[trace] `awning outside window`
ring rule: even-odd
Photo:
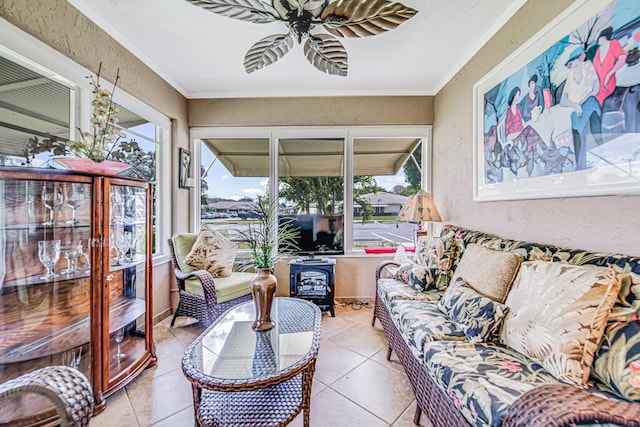
[[[278,142],[280,177],[292,176],[296,177],[307,176],[342,176],[344,160],[343,143],[341,139],[283,139]],[[397,174],[410,156],[420,144],[421,140],[416,138],[360,138],[354,140],[354,176],[380,176]],[[234,177],[262,177],[269,176],[268,163],[264,160],[268,155],[268,144],[265,139],[206,139],[202,141]]]

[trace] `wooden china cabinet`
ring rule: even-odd
[[[109,177],[49,169],[0,167],[0,383],[41,367],[62,364],[78,368],[91,380],[96,402],[94,414],[104,409],[106,397],[121,388],[157,360],[152,339],[151,270],[151,253],[152,229],[150,184],[146,181],[113,176]],[[0,425],[51,425],[56,414],[50,405],[39,397],[27,395],[0,407]]]

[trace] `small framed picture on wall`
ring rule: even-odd
[[[191,156],[190,152],[180,147],[179,152],[179,188],[190,188],[189,181],[190,176],[191,178]]]

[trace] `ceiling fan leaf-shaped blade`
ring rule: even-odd
[[[260,0],[185,0],[192,4],[214,13],[240,20],[255,23],[266,23],[273,22],[280,19],[276,10],[271,5]]]
[[[400,3],[387,0],[365,0],[359,1],[339,0],[328,5],[323,11],[321,18],[327,31],[337,36],[348,37],[364,37],[376,35],[396,28],[401,24],[414,16],[418,11]]]
[[[343,76],[347,76],[348,70],[348,56],[346,50],[340,41],[329,35],[325,34],[318,34],[308,38],[305,44],[304,49],[305,55],[308,61],[316,68],[321,71],[331,75]]]
[[[284,34],[282,35],[273,35],[262,39],[253,45],[249,50],[245,56],[244,63],[245,70],[248,74],[263,68],[274,63],[288,53],[294,43],[294,41],[290,34]]]

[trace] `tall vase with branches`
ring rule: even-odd
[[[277,203],[269,203],[268,198],[258,198],[258,210],[259,218],[256,223],[249,224],[246,230],[239,232],[242,241],[248,245],[251,255],[251,261],[256,269],[256,275],[251,283],[256,315],[253,325],[253,329],[259,331],[269,330],[276,325],[271,318],[271,309],[277,284],[277,280],[273,273],[273,268],[278,261],[289,256],[299,250],[295,240],[299,237],[299,232],[292,224],[293,218],[285,218],[278,220],[277,215]]]

